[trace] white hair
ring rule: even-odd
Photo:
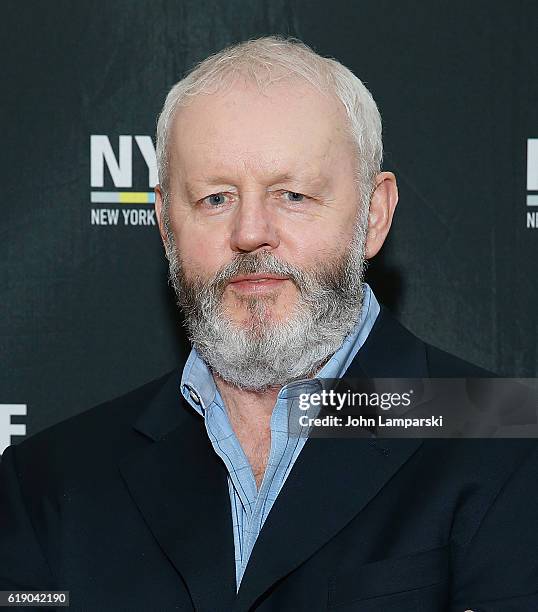
[[[363,197],[369,201],[376,175],[380,169],[382,158],[381,117],[371,94],[358,77],[336,60],[320,56],[309,47],[297,39],[272,36],[244,42],[228,47],[202,61],[188,75],[173,86],[167,96],[157,124],[156,149],[159,180],[164,197],[164,207],[166,213],[169,191],[169,168],[168,143],[170,128],[177,108],[186,105],[197,95],[214,93],[224,86],[232,84],[236,75],[251,79],[262,88],[282,78],[291,77],[302,78],[322,93],[332,95],[342,103],[349,121],[350,136],[355,145],[358,158],[357,178]]]

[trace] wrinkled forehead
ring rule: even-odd
[[[340,101],[332,95],[321,92],[311,85],[295,78],[281,78],[261,88],[248,79],[238,79],[209,94],[199,94],[190,99],[189,103],[176,110],[170,133],[169,147],[171,164],[187,172],[201,165],[210,165],[217,171],[230,165],[249,164],[260,169],[266,168],[286,172],[293,166],[330,169],[330,165],[341,164],[345,157],[354,156],[354,148],[350,135],[348,118]]]

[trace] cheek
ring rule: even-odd
[[[204,276],[212,275],[230,260],[229,251],[226,247],[226,241],[221,232],[212,232],[205,228],[184,221],[176,223],[173,229],[176,242],[186,273],[195,273]]]
[[[337,260],[342,256],[351,242],[353,231],[353,220],[351,220],[345,225],[338,223],[326,222],[315,229],[310,228],[309,231],[302,234],[295,233],[292,239],[294,244],[293,250],[295,254],[294,261],[290,262],[300,267],[308,268],[314,266],[321,266],[329,261]]]

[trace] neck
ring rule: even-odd
[[[270,421],[273,409],[275,405],[278,394],[282,386],[271,387],[262,391],[255,391],[242,389],[235,386],[228,382],[213,371],[212,374],[228,414],[233,426],[235,422],[254,428],[265,429],[270,433]],[[313,378],[324,366],[330,358],[329,356],[308,378]]]
[[[271,432],[270,425],[271,417],[280,387],[271,388],[263,391],[250,391],[237,388],[214,373],[214,378],[228,414],[231,425],[250,463],[256,483],[259,488],[263,479],[271,445]]]
[[[246,427],[259,428],[260,432],[266,429],[270,432],[270,419],[279,392],[281,387],[275,387],[260,391],[253,391],[241,389],[229,383],[214,372],[213,376],[224,403],[230,419],[235,430],[234,422]]]

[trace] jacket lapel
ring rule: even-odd
[[[310,438],[301,452],[260,533],[245,572],[233,611],[247,611],[263,593],[277,581],[295,569],[346,526],[368,503],[417,450],[422,442],[416,439],[329,438]],[[346,373],[346,378],[365,378],[428,377],[428,371],[424,344],[399,324],[383,307],[367,341]]]
[[[392,440],[387,444],[381,444],[374,440],[345,438],[333,439],[310,438],[307,442],[267,518],[254,548],[241,584],[234,611],[248,611],[256,600],[278,580],[291,572],[332,538],[355,517],[414,452],[421,445],[419,440]]]
[[[135,502],[162,550],[183,578],[197,610],[230,610],[236,595],[235,582],[234,545],[226,469],[215,453],[206,433],[203,419],[184,402],[179,393],[179,378],[176,374],[171,378],[138,421],[135,428],[154,441],[124,460],[120,467],[122,475]]]

